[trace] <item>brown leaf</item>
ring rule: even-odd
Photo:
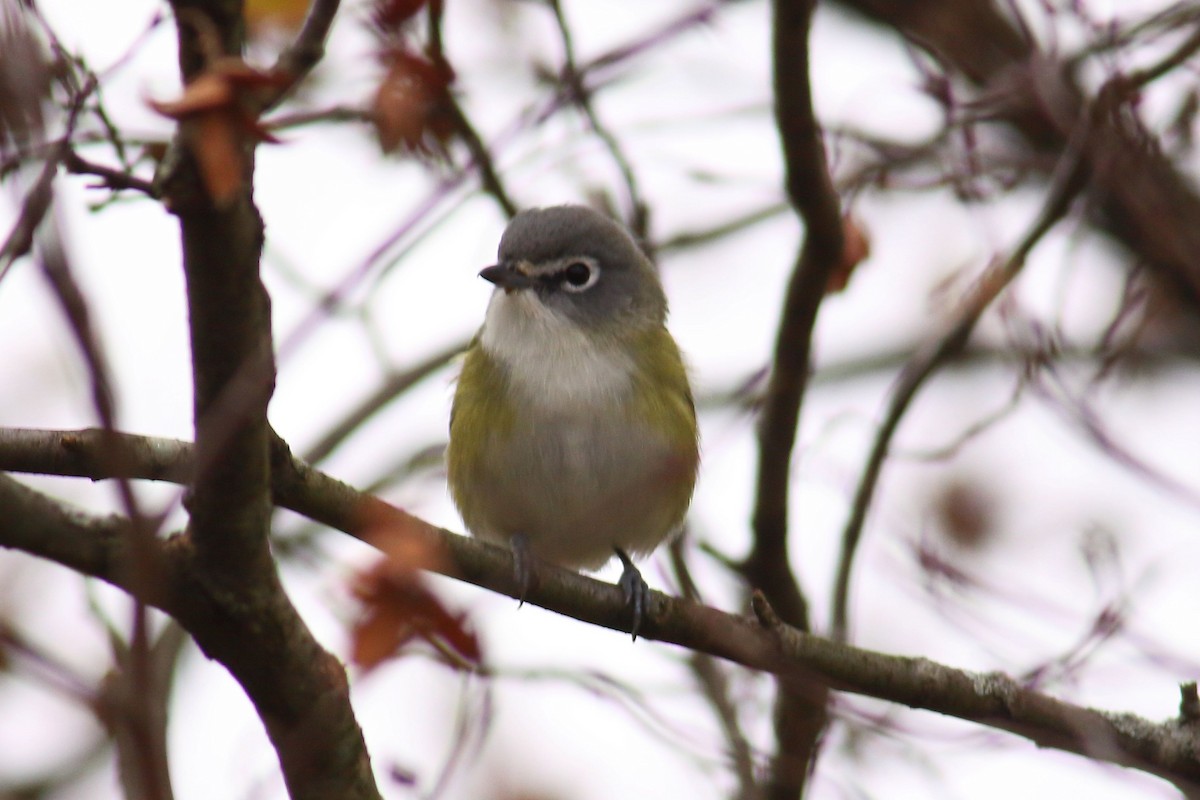
[[[241,191],[248,169],[248,150],[253,143],[279,141],[260,125],[252,110],[252,95],[256,90],[286,83],[286,76],[255,70],[239,59],[227,58],[216,62],[184,87],[184,93],[177,100],[164,102],[148,100],[148,104],[157,112],[180,123],[185,143],[195,158],[210,198],[216,206],[226,205]]]
[[[208,193],[214,204],[218,206],[227,205],[238,193],[244,180],[244,160],[240,128],[230,114],[220,111],[200,113],[191,121],[186,140],[197,161]]]
[[[870,256],[870,242],[865,232],[857,220],[848,213],[842,220],[843,232],[843,248],[838,264],[831,273],[826,284],[825,294],[830,294],[839,292],[845,289],[857,265]]]
[[[452,651],[469,664],[481,664],[482,654],[478,640],[467,624],[465,615],[449,612],[437,597],[426,585],[418,571],[396,564],[391,558],[384,558],[358,575],[353,586],[353,593],[361,603],[362,613],[352,632],[352,661],[366,672],[398,654],[405,645],[417,638],[427,641],[437,649]]]
[[[356,528],[359,537],[382,551],[385,556],[356,577],[351,590],[361,603],[361,614],[352,631],[352,661],[366,672],[395,655],[413,639],[424,639],[438,649],[454,651],[464,662],[479,663],[481,659],[479,644],[466,624],[465,616],[449,612],[426,584],[420,570],[446,571],[449,561],[427,523],[375,498],[367,498],[358,509]]]
[[[454,131],[451,100],[449,88],[454,76],[449,67],[435,64],[419,56],[397,49],[385,56],[386,72],[377,90],[373,106],[373,120],[382,150],[386,153],[402,150],[415,154],[446,156],[445,148]]]
[[[446,572],[449,560],[432,532],[433,528],[428,523],[376,498],[367,496],[358,509],[357,518],[355,525],[358,538],[378,549],[388,557],[394,568],[420,569]]]
[[[994,497],[978,480],[956,476],[941,486],[933,502],[933,509],[940,529],[947,539],[964,548],[977,549],[993,538],[996,531],[996,505]]]

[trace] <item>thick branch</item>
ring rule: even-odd
[[[813,329],[826,286],[842,255],[843,240],[838,197],[829,178],[821,132],[813,110],[808,63],[808,37],[815,0],[775,0],[772,5],[775,113],[786,164],[787,196],[805,224],[805,240],[787,288],[759,430],[758,482],[753,519],[754,546],[742,569],[749,584],[763,592],[786,622],[803,630],[809,630],[808,605],[791,569],[787,549],[790,467],[801,405],[808,378]],[[775,708],[776,751],[767,787],[768,797],[783,799],[801,796],[827,715],[823,692],[782,680]]]
[[[342,665],[317,645],[280,590],[246,597],[234,608],[225,593],[214,590],[204,564],[198,561],[187,537],[179,536],[164,542],[155,540],[149,556],[141,546],[136,554],[129,548],[131,524],[123,517],[96,517],[67,507],[0,474],[0,545],[47,558],[90,576],[104,580],[175,617],[194,638],[207,655],[223,664],[244,688],[254,704],[279,755],[291,796],[308,800],[339,798],[375,800],[379,797],[359,729],[350,708],[348,687]],[[103,459],[99,445],[112,442],[107,432],[95,430],[80,433],[91,445],[88,459]],[[190,460],[191,446],[179,444],[186,460]],[[175,445],[158,445],[155,450],[171,449]],[[148,576],[146,565],[149,557],[153,564]]]
[[[128,548],[132,527],[128,519],[117,515],[101,517],[75,510],[27,487],[5,474],[0,474],[0,545],[43,557],[83,574],[123,586],[119,568],[128,562]],[[104,431],[91,431],[98,443],[104,435]],[[63,464],[58,464],[52,474],[65,474],[58,470]]]
[[[1200,728],[1187,719],[1155,723],[1135,715],[1101,711],[1073,705],[1029,689],[999,673],[972,673],[922,659],[876,653],[805,633],[779,622],[761,595],[756,597],[757,621],[655,592],[640,634],[788,678],[797,684],[861,694],[974,722],[1019,735],[1035,743],[1158,775],[1190,794],[1200,793]],[[445,574],[516,598],[520,590],[514,579],[509,551],[439,529],[295,461],[291,475],[275,487],[280,504],[369,541],[371,532],[401,530],[431,539],[451,556]],[[94,518],[72,511],[0,474],[0,543],[52,559],[119,585],[121,523],[113,518]],[[548,564],[539,567],[539,583],[528,590],[526,601],[582,621],[626,633],[626,606],[620,588]],[[9,467],[9,456],[26,433],[7,430],[0,446],[0,470]],[[176,592],[156,603],[170,614],[188,611],[189,595]],[[164,548],[172,563],[187,567],[187,551],[174,540]],[[200,622],[218,626],[210,635],[219,637],[222,620],[200,619],[192,609],[183,624],[194,632]],[[175,569],[182,592],[195,590],[184,569]],[[154,449],[177,449],[185,462],[190,446],[175,442]],[[322,730],[308,729],[315,749]],[[89,431],[75,432],[76,441],[86,441]],[[52,434],[38,431],[37,443]]]
[[[268,543],[271,515],[270,428],[265,417],[275,378],[270,301],[258,275],[264,224],[254,203],[252,143],[245,142],[244,178],[236,195],[215,201],[206,191],[183,130],[173,145],[174,158],[165,160],[161,184],[168,208],[180,218],[192,356],[195,457],[190,469],[189,530],[172,544],[181,569],[169,589],[180,596],[171,613],[191,632],[204,652],[227,667],[253,702],[280,759],[285,782],[293,800],[337,798],[375,800],[379,797],[362,735],[350,707],[344,667],[316,642],[282,589]],[[181,71],[187,83],[219,58],[240,55],[244,33],[240,0],[173,0],[178,26]],[[301,72],[315,63],[337,3],[316,1],[300,43],[310,51],[298,61]]]

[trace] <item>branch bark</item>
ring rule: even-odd
[[[787,547],[790,468],[802,400],[808,381],[813,329],[829,278],[841,260],[844,246],[839,200],[829,175],[820,127],[813,110],[808,63],[808,38],[815,0],[773,0],[772,11],[775,113],[786,164],[785,188],[792,205],[805,224],[805,239],[788,285],[759,430],[758,483],[753,517],[754,543],[741,569],[749,585],[762,591],[787,623],[807,632],[810,628],[807,602],[791,570]],[[775,708],[776,750],[766,788],[768,798],[782,800],[801,796],[827,718],[824,692],[814,685],[781,680]]]
[[[703,605],[654,592],[641,635],[771,673],[822,692],[830,689],[864,695],[977,723],[1018,735],[1033,743],[1154,774],[1173,784],[1190,797],[1200,797],[1200,725],[1189,716],[1157,723],[1135,715],[1076,706],[1025,687],[1004,674],[963,671],[925,659],[882,654],[805,633],[780,621],[761,593],[754,598],[755,619],[731,615]],[[281,505],[371,543],[375,532],[399,529],[428,539],[449,554],[444,574],[514,598],[519,595],[508,550],[440,529],[294,460],[289,468],[278,470],[273,494]],[[118,517],[95,517],[72,510],[0,474],[0,545],[39,555],[127,589],[123,572],[130,555],[121,548],[126,521]],[[627,610],[620,588],[550,565],[541,565],[538,584],[528,590],[527,602],[625,635]],[[148,602],[179,618],[189,630],[212,625],[209,635],[237,644],[237,632],[226,629],[224,619],[204,614],[212,606],[190,571],[194,564],[184,538],[178,537],[161,543],[164,581]],[[0,429],[0,470],[9,470],[17,459],[32,468],[42,451],[57,474],[82,474],[96,459],[85,451],[103,441],[95,431],[29,431]],[[187,464],[194,452],[185,442],[157,442],[153,447],[128,434],[120,436],[130,451],[174,453],[177,464]],[[80,469],[72,473],[70,460],[52,452],[55,439],[71,436]],[[160,461],[145,465],[144,474],[163,474]],[[309,743],[315,749],[324,733],[316,728]],[[313,725],[331,721],[314,713]],[[318,711],[329,712],[332,704],[324,703]]]
[[[156,599],[191,633],[205,654],[226,666],[251,699],[279,756],[285,782],[291,798],[379,798],[363,737],[351,709],[344,666],[316,642],[282,588],[268,542],[272,512],[270,443],[272,435],[266,413],[275,378],[270,301],[258,274],[264,225],[252,197],[253,143],[246,141],[245,175],[236,196],[214,201],[205,190],[195,159],[181,134],[173,145],[175,157],[164,162],[163,198],[180,223],[192,350],[193,410],[196,441],[186,504],[191,519],[186,533],[167,541],[162,554],[172,568]],[[217,58],[240,56],[245,29],[238,0],[173,0],[179,38],[180,68],[186,83],[205,71]],[[291,59],[292,84],[319,59],[323,41],[337,7],[335,0],[315,0],[306,27],[284,60]]]

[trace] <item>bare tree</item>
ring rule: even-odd
[[[1199,505],[1187,387],[1194,382],[1200,286],[1200,196],[1193,183],[1200,12],[1193,3],[1161,3],[1108,19],[1083,2],[710,2],[616,19],[588,3],[384,0],[342,9],[337,0],[268,4],[174,0],[148,14],[122,54],[99,66],[65,35],[53,3],[7,0],[0,23],[0,172],[14,200],[0,254],[0,318],[38,293],[51,300],[61,330],[80,378],[69,427],[32,427],[49,401],[19,363],[2,367],[0,545],[19,552],[0,564],[0,682],[40,684],[95,716],[93,736],[7,778],[0,753],[0,797],[42,797],[83,785],[99,766],[114,765],[126,797],[173,798],[171,731],[189,724],[177,711],[189,642],[230,673],[262,722],[290,798],[514,795],[539,785],[470,787],[471,763],[492,725],[491,690],[512,680],[543,685],[565,677],[551,669],[521,671],[491,654],[489,617],[463,598],[517,597],[510,553],[438,526],[444,422],[424,420],[475,322],[480,310],[451,299],[472,263],[440,263],[437,278],[401,280],[431,258],[472,252],[522,207],[585,198],[628,223],[675,288],[691,281],[758,304],[745,317],[770,321],[771,351],[738,340],[734,314],[694,338],[737,349],[737,369],[698,370],[708,467],[688,531],[658,563],[668,565],[633,648],[688,675],[688,711],[708,720],[694,770],[715,797],[790,798],[876,792],[846,771],[877,769],[893,741],[911,762],[941,735],[914,708],[966,723],[954,733],[986,758],[1016,740],[1126,769],[1106,778],[1114,785],[1200,798],[1198,659],[1186,612],[1150,631],[1144,611],[1160,591],[1196,599],[1179,563]],[[176,223],[190,348],[191,433],[186,439],[140,431],[129,365],[151,374],[161,367],[125,353],[93,263],[137,260],[167,271],[173,256],[134,242],[80,259],[72,219],[89,200],[100,228],[127,208],[167,210]],[[380,743],[350,701],[365,674],[382,674],[423,654],[424,672],[466,676],[490,698],[463,706],[441,774],[379,764]],[[128,619],[114,619],[108,599],[80,613],[109,651],[82,669],[31,613],[19,576],[48,561],[128,596]],[[287,166],[323,204],[305,211],[349,267],[287,254],[311,232],[265,225],[258,201],[285,175],[268,159],[312,145],[360,159],[385,182],[322,186],[326,163],[294,157]],[[524,600],[595,629],[628,630],[628,614],[617,586],[547,565]],[[872,128],[819,102],[838,91],[831,60],[844,49],[861,64],[889,63],[896,77],[871,100],[905,109]],[[689,747],[646,681],[575,669],[565,679],[624,708],[670,750]],[[301,609],[318,602],[286,576],[294,569],[338,577],[353,605],[336,650]],[[1139,664],[1121,678],[1179,706],[1162,722],[1124,710],[1145,698],[1085,690],[1115,651]],[[131,97],[165,36],[177,44],[179,94]],[[349,334],[374,384],[308,351]],[[744,479],[743,531],[724,530],[703,512],[739,504],[726,480]],[[769,155],[738,139],[741,124],[774,137]],[[386,181],[403,182],[404,203],[378,214]],[[166,135],[140,132],[134,109],[155,113]],[[758,35],[753,48],[713,47],[712,38]],[[832,514],[805,491],[834,483]],[[567,709],[573,734],[586,739],[596,724]],[[335,403],[290,389],[301,374]],[[160,304],[129,284],[120,302]],[[744,441],[757,463],[737,462],[730,440]],[[903,210],[935,207],[923,230]],[[838,438],[845,416],[857,416],[853,443]],[[769,52],[770,82],[747,65]],[[335,554],[351,538],[378,553]],[[433,572],[485,589],[467,596]],[[681,81],[671,63],[712,70]],[[1047,507],[1077,510],[1067,531]],[[1051,419],[1050,433],[1029,434],[1029,419]],[[1126,554],[1152,536],[1159,555]],[[837,347],[847,331],[859,336],[860,350]],[[1029,540],[1062,544],[1056,558]],[[81,492],[79,477],[113,492]]]

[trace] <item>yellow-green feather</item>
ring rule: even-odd
[[[503,366],[487,354],[476,336],[467,350],[457,385],[450,418],[450,438],[447,454],[448,481],[453,499],[469,527],[474,520],[472,499],[466,488],[473,484],[472,467],[481,465],[480,451],[488,446],[488,437],[503,435],[513,427],[516,413],[510,401],[507,378]]]
[[[662,433],[679,454],[682,474],[675,480],[666,482],[663,488],[672,492],[675,510],[673,527],[682,524],[693,493],[699,462],[698,431],[694,402],[684,362],[676,342],[664,326],[638,333],[631,343],[635,359],[633,410],[639,417],[648,421],[651,428]]]

